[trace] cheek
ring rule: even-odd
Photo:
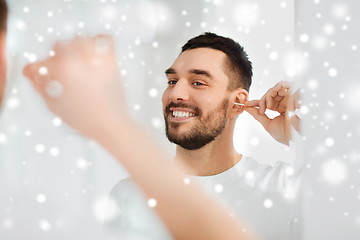
[[[162,102],[163,108],[167,107],[165,106],[168,105],[169,101],[168,94],[167,90],[165,90],[162,95]]]

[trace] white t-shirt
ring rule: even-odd
[[[232,214],[239,217],[263,239],[270,240],[285,240],[300,239],[300,228],[299,201],[296,195],[299,183],[299,173],[290,166],[279,161],[274,167],[260,163],[249,157],[243,157],[235,166],[219,174],[211,176],[189,176],[190,181],[196,182],[208,192],[216,198],[230,210],[229,214]],[[109,221],[105,222],[105,227],[113,229],[117,239],[129,239],[134,240],[143,239],[164,240],[173,239],[173,238],[155,211],[155,210],[149,207],[148,201],[137,185],[130,179],[126,179],[119,182],[112,190],[110,196],[110,200],[116,203],[118,210],[116,216]]]

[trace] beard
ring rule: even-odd
[[[178,145],[185,149],[190,150],[196,150],[201,148],[214,140],[219,135],[222,133],[226,125],[227,119],[227,114],[228,100],[224,99],[217,108],[205,115],[203,113],[198,107],[182,103],[175,103],[171,102],[164,110],[164,115],[166,130],[166,135],[169,141]],[[175,131],[184,123],[173,122],[169,122],[167,117],[171,114],[170,107],[182,107],[192,109],[196,115],[192,121],[196,121],[193,125],[190,130],[185,133],[180,134]]]

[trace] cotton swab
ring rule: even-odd
[[[250,106],[245,106],[245,104],[239,103],[234,102],[234,104],[241,106],[248,107]],[[260,108],[258,106],[254,106],[251,108]]]

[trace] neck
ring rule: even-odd
[[[213,141],[201,148],[196,150],[189,150],[185,149],[178,145],[176,149],[176,155],[174,161],[175,164],[183,170],[186,174],[198,176],[206,176],[215,175],[225,171],[232,167],[241,160],[241,154],[237,153],[233,145],[233,131],[235,123],[235,119],[231,119],[228,123],[223,132]]]

